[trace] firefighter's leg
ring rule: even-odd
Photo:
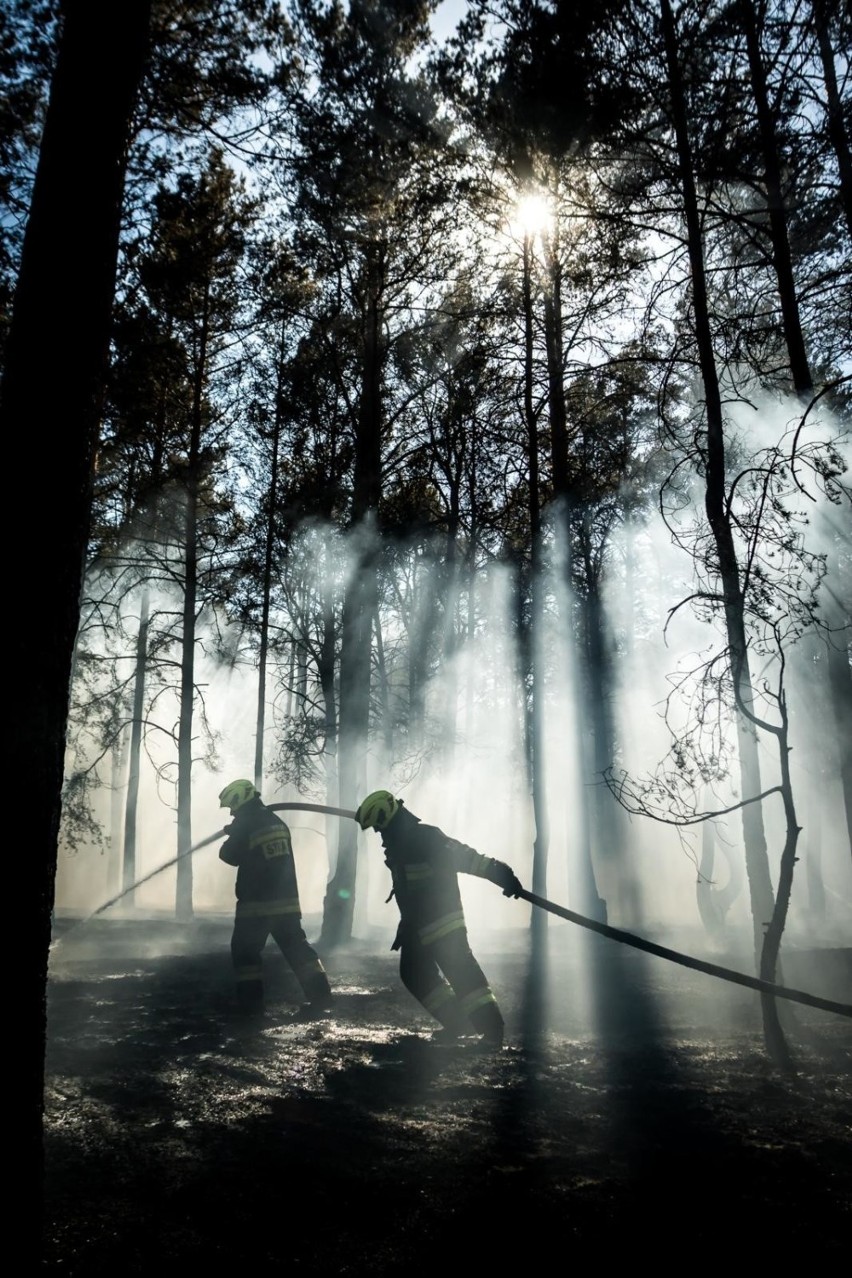
[[[457,929],[434,941],[435,959],[456,994],[460,1011],[476,1032],[482,1035],[489,1044],[501,1046],[504,1034],[504,1019],[483,970],[471,951],[466,929]]]
[[[231,942],[231,955],[236,984],[237,1003],[241,1011],[250,1014],[261,1013],[264,1009],[262,954],[269,931],[268,919],[242,910],[238,902]]]
[[[327,1007],[331,1004],[332,993],[328,977],[318,955],[308,941],[302,926],[300,917],[291,915],[273,922],[272,935],[293,971],[306,999],[313,1009]]]
[[[456,996],[452,988],[444,978],[429,951],[416,939],[404,941],[400,949],[400,977],[405,987],[451,1036],[463,1033],[467,1027]]]

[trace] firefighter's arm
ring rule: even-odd
[[[521,883],[510,866],[503,862],[489,857],[490,865],[484,876],[490,881],[502,888],[504,896],[517,898],[524,889]]]
[[[504,896],[518,897],[523,890],[522,885],[509,865],[501,861],[483,855],[474,849],[455,840],[448,839],[449,844],[459,871],[487,879],[503,889]]]
[[[242,848],[240,847],[241,841],[236,839],[231,835],[226,840],[219,849],[219,859],[225,863],[232,866],[237,866],[240,864]],[[226,834],[232,827],[225,827]]]

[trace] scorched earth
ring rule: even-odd
[[[222,917],[182,925],[163,919],[129,918],[58,922],[50,962],[45,1110],[44,1238],[36,1240],[41,1268],[71,1275],[184,1273],[198,1267],[280,1269],[309,1278],[331,1275],[424,1278],[461,1267],[494,1275],[627,1267],[669,1272],[688,1266],[703,1274],[744,1265],[843,1265],[852,1236],[852,1021],[793,1003],[783,1009],[797,1064],[795,1076],[779,1075],[763,1051],[758,994],[563,924],[550,929],[546,978],[532,968],[525,932],[475,945],[507,1020],[507,1042],[489,1053],[474,1039],[449,1046],[431,1042],[432,1026],[400,982],[388,935],[322,955],[337,994],[333,1013],[317,1021],[300,1020],[296,985],[271,942],[264,955],[269,1007],[264,1021],[245,1024],[235,1016],[229,953],[230,920]],[[852,950],[832,947],[786,956],[785,985],[827,998],[846,999],[852,986]],[[744,955],[712,958],[748,972]]]

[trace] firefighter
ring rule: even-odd
[[[380,834],[392,881],[391,898],[395,896],[401,917],[392,950],[400,952],[400,978],[407,989],[442,1026],[435,1036],[438,1041],[453,1039],[476,1032],[487,1047],[502,1047],[505,1021],[485,975],[470,947],[458,880],[459,872],[484,878],[500,886],[506,896],[517,897],[524,889],[511,868],[505,863],[483,855],[431,825],[425,824],[388,791],[380,790],[367,795],[354,814],[362,830],[374,829]]]
[[[220,807],[229,809],[234,821],[224,830],[228,837],[218,853],[221,861],[237,868],[235,919],[230,945],[239,1009],[248,1015],[264,1013],[262,954],[268,938],[271,934],[293,971],[307,1001],[300,1013],[306,1016],[320,1013],[330,1008],[332,996],[327,973],[303,931],[299,893],[289,827],[264,804],[256,787],[247,779],[238,779],[228,784],[219,795]]]

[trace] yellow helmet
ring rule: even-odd
[[[362,830],[372,828],[378,831],[385,829],[392,820],[402,803],[386,790],[378,790],[367,796],[360,804],[355,814],[355,818]]]
[[[236,813],[239,809],[252,799],[259,796],[259,792],[255,787],[252,782],[246,779],[238,779],[226,785],[219,795],[220,807],[229,808],[232,814]]]

